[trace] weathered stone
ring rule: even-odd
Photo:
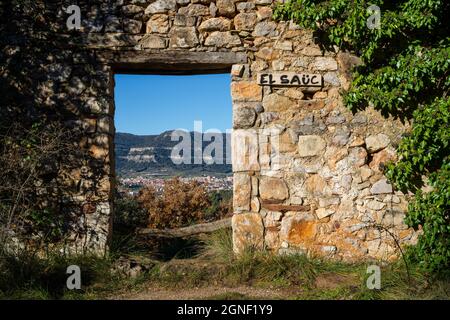
[[[231,21],[228,19],[224,18],[220,17],[222,18],[213,18],[203,21],[199,27],[199,31],[202,32],[223,31],[229,31],[231,28]]]
[[[108,147],[104,148],[106,147],[95,145],[93,145],[89,148],[90,154],[94,159],[105,159],[109,157],[109,151]]]
[[[257,37],[271,36],[275,36],[276,35],[275,31],[277,26],[275,22],[264,22],[266,21],[257,23],[255,28],[252,34]]]
[[[298,141],[298,152],[300,157],[306,157],[315,156],[323,154],[324,150],[325,150],[326,144],[325,140],[321,137],[316,135],[307,135],[303,136],[299,136]]]
[[[335,246],[322,246],[321,249],[322,252],[329,254],[333,254],[337,252],[337,247]]]
[[[235,5],[234,0],[217,0],[216,3],[217,9],[218,7],[218,12],[220,15],[227,16],[233,16],[235,12]]]
[[[274,57],[273,49],[269,47],[263,47],[258,52],[257,51],[255,55],[259,58],[263,60],[272,60]]]
[[[355,115],[354,116],[351,122],[355,124],[363,124],[367,123],[367,117],[363,114],[359,113]]]
[[[142,48],[157,49],[161,49],[166,47],[166,41],[161,37],[154,35],[151,34],[144,36],[140,42]]]
[[[131,4],[129,5],[123,6],[121,9],[124,14],[127,15],[133,15],[138,14],[144,11],[145,10],[141,7],[136,5]]]
[[[274,60],[276,61],[272,61],[272,69],[276,71],[280,71],[284,69],[285,65],[285,64],[283,60]]]
[[[193,17],[202,16],[206,16],[210,14],[209,6],[208,8],[207,6],[200,4],[191,4],[186,7],[180,8],[178,12],[179,14]]]
[[[210,5],[209,9],[210,11],[210,13],[212,17],[216,17],[216,16],[218,9],[214,2],[213,1]]]
[[[273,13],[272,9],[269,7],[259,7],[257,13],[258,22],[259,21],[265,20],[271,18]]]
[[[340,198],[338,197],[328,197],[324,198],[320,198],[319,201],[319,207],[324,208],[324,207],[328,207],[332,205],[338,205],[340,202]]]
[[[344,171],[349,170],[363,166],[367,161],[367,152],[364,148],[360,147],[354,147],[356,148],[351,148],[349,152],[349,155],[343,159],[337,162],[336,167],[337,170],[341,170]]]
[[[385,203],[379,201],[373,200],[372,200],[367,203],[367,207],[372,210],[379,210],[383,209],[386,205]]]
[[[338,145],[343,146],[347,144],[349,140],[351,132],[346,128],[339,128],[334,135],[332,139],[332,143]]]
[[[279,119],[279,117],[277,113],[271,112],[264,112],[260,114],[262,124],[267,124],[275,120]]]
[[[390,141],[389,137],[387,135],[380,133],[380,134],[368,136],[365,140],[367,150],[371,153],[373,153],[385,148],[389,145]]]
[[[141,32],[142,26],[142,22],[137,20],[131,19],[124,19],[123,23],[124,25],[124,31],[130,34],[137,34]]]
[[[233,64],[231,71],[231,75],[237,77],[242,77],[243,74],[245,70],[245,66],[241,64],[235,64],[234,66]]]
[[[249,130],[236,129],[232,131],[231,139],[232,137],[231,146],[233,150],[232,155],[233,172],[254,171],[259,171],[260,167],[258,158],[259,150],[259,146],[258,135],[255,131]]]
[[[388,163],[396,160],[396,154],[395,149],[391,148],[392,147],[388,147],[378,152],[373,154],[372,159],[373,160],[369,163],[369,167],[373,170],[377,172],[384,172],[385,165]]]
[[[257,21],[257,17],[255,13],[239,13],[234,19],[234,23],[236,30],[240,30],[251,31],[254,27]]]
[[[242,105],[236,104],[234,108],[233,115],[233,128],[247,128],[252,127],[255,122],[256,118],[256,114],[255,110],[244,105]]]
[[[244,252],[249,249],[262,249],[264,242],[264,228],[261,216],[257,213],[243,213],[239,214],[234,214],[232,218],[233,242],[233,249],[236,254],[240,254]]]
[[[149,14],[162,13],[168,12],[170,10],[175,10],[176,8],[176,0],[156,0],[158,1],[154,2],[148,6],[145,10],[145,14]]]
[[[325,103],[323,99],[317,100],[318,99],[315,99],[311,100],[302,100],[298,101],[298,105],[301,110],[320,110],[324,108],[325,104]]]
[[[214,32],[213,32],[206,38],[205,45],[208,46],[224,47],[229,48],[235,46],[241,45],[241,41],[238,35],[233,34],[230,32],[222,32],[216,31]]]
[[[279,41],[275,43],[274,48],[279,50],[288,51],[292,51],[293,49],[293,43],[290,41]]]
[[[281,212],[273,211],[269,211],[271,212],[268,212],[266,217],[266,221],[277,222],[277,223],[281,220],[282,216],[283,216]]]
[[[328,83],[334,86],[340,86],[340,81],[336,73],[334,72],[328,72],[324,74],[323,79],[325,83]]]
[[[321,56],[322,54],[322,50],[318,47],[306,47],[302,49],[301,54],[307,56]]]
[[[310,244],[314,241],[317,232],[316,224],[312,219],[311,215],[307,214],[297,214],[291,217],[287,217],[282,220],[280,232],[280,241],[286,241],[290,245],[294,245],[294,246]]]
[[[360,138],[362,137],[357,136],[353,136],[350,144],[350,147],[359,147],[364,145],[365,143],[364,139]]]
[[[232,82],[231,87],[231,96],[234,101],[261,101],[262,97],[262,88],[257,84],[253,82],[247,81],[240,81],[238,82]]]
[[[301,89],[299,88],[290,88],[286,90],[281,94],[292,99],[297,100],[303,99],[304,95]]]
[[[120,32],[124,29],[122,29],[122,24],[119,18],[115,16],[108,16],[105,21],[105,32]]]
[[[260,204],[260,202],[258,198],[256,197],[252,199],[250,205],[250,210],[253,212],[259,212],[261,207]]]
[[[327,98],[328,95],[326,91],[319,91],[315,93],[314,92],[313,99],[323,99]]]
[[[325,180],[318,174],[312,174],[305,182],[305,188],[306,190],[310,195],[317,196],[327,195],[328,191],[328,186]]]
[[[366,181],[371,177],[373,172],[372,171],[369,167],[365,165],[360,168],[360,173],[362,181]]]
[[[341,124],[345,122],[346,120],[345,116],[341,115],[331,115],[327,117],[326,124]]]
[[[306,206],[299,204],[292,204],[288,205],[277,203],[273,203],[272,199],[268,204],[267,201],[262,203],[262,208],[266,210],[280,212],[278,213],[297,212],[302,212],[307,211],[307,213],[310,209],[310,206]],[[299,200],[300,203],[303,200]]]
[[[259,191],[261,198],[264,200],[282,201],[288,198],[289,194],[288,188],[286,184],[282,179],[269,177],[262,177],[260,180]]]
[[[234,210],[239,211],[247,211],[250,209],[251,189],[251,180],[247,173],[234,173],[233,192],[233,206]]]
[[[196,17],[194,16],[189,16],[178,14],[176,16],[175,14],[173,25],[176,26],[191,27],[196,25]]]
[[[337,70],[337,63],[335,59],[330,57],[317,57],[311,65],[312,70],[325,71],[332,71]]]
[[[263,106],[266,112],[281,112],[286,111],[290,108],[295,107],[295,104],[287,97],[276,93],[272,93],[264,97],[263,102]]]
[[[392,193],[393,189],[391,183],[390,185],[386,179],[382,179],[373,184],[373,185],[370,190],[371,193],[374,194],[383,194]]]
[[[322,208],[320,208],[315,211],[317,212],[315,212],[318,218],[319,219],[323,219],[332,215],[335,211],[330,209]]]
[[[170,36],[169,47],[174,48],[189,48],[193,47],[199,43],[195,27],[173,27],[170,32]]]
[[[278,151],[282,153],[289,152],[295,152],[297,149],[296,141],[294,141],[292,135],[287,131],[280,135]],[[273,147],[277,148],[277,145]],[[298,137],[293,137],[296,138]],[[294,139],[297,140],[299,139]]]
[[[264,241],[265,239],[265,244],[267,247],[268,248],[273,250],[278,248],[280,244],[279,243],[279,235],[278,230],[272,231],[274,230],[268,230],[265,232],[265,236]]]
[[[168,16],[164,14],[155,14],[151,16],[151,17],[147,22],[146,28],[146,32],[149,33],[167,33],[169,30],[169,23]]]
[[[255,4],[251,2],[239,2],[236,6],[236,7],[238,11],[243,12],[250,11],[255,8]]]

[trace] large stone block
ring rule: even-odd
[[[147,21],[146,30],[147,33],[167,33],[169,30],[169,20],[167,15],[163,14],[156,14],[151,16],[151,18]]]
[[[159,36],[151,34],[144,36],[140,42],[140,45],[145,49],[162,49],[166,48],[166,40],[163,38]]]
[[[388,147],[372,155],[372,160],[369,164],[369,166],[373,171],[382,173],[384,171],[384,167],[390,162],[395,161],[397,158],[395,150],[391,147]]]
[[[232,218],[233,240],[233,249],[236,254],[241,254],[245,252],[245,250],[251,249],[255,249],[259,250],[263,249],[264,245],[264,228],[262,219],[259,213],[242,213],[240,214],[234,214]]]
[[[235,173],[233,179],[234,179],[233,184],[233,207],[235,211],[250,211],[251,188],[252,184],[251,183],[251,177],[246,173]]]
[[[190,5],[186,7],[180,8],[178,12],[179,14],[193,17],[200,16],[206,16],[210,14],[209,6],[208,8],[207,6],[200,4],[190,4]]]
[[[369,136],[365,139],[366,147],[369,152],[369,153],[373,153],[379,151],[383,149],[389,145],[390,141],[389,137],[384,134],[380,133],[376,135],[371,135]]]
[[[263,37],[267,36],[271,37],[276,35],[276,29],[277,25],[275,22],[269,21],[271,22],[264,21],[256,24],[255,28],[252,34],[253,36],[258,37]]]
[[[291,99],[285,96],[281,95],[277,93],[273,93],[264,97],[263,102],[263,106],[265,111],[268,112],[283,112],[295,107],[296,105]]]
[[[205,43],[206,46],[213,46],[223,48],[221,47],[229,48],[235,46],[241,45],[241,40],[239,36],[232,33],[228,31],[226,32],[214,31],[206,38]]]
[[[145,9],[145,13],[147,14],[164,13],[169,11],[170,10],[175,10],[176,8],[176,0],[158,0],[156,1],[151,4]]]
[[[236,30],[243,31],[241,30],[248,31],[252,31],[257,21],[257,17],[255,13],[239,13],[234,19],[234,23]]]
[[[293,216],[286,217],[282,220],[281,225],[280,236],[280,240],[286,242],[290,245],[297,246],[306,246],[314,243],[315,238],[317,233],[316,223],[313,218],[311,214],[307,213],[300,213]]]
[[[190,48],[196,46],[199,42],[196,31],[195,27],[173,27],[170,32],[170,38],[169,47],[174,48]]]
[[[261,101],[262,97],[262,88],[257,83],[248,81],[241,81],[237,82],[232,82],[231,87],[231,96],[234,101]]]
[[[231,28],[231,21],[228,19],[221,17],[219,18],[213,18],[203,21],[198,28],[200,32],[225,31],[229,31]]]
[[[258,155],[259,153],[259,141],[257,132],[254,130],[234,129],[231,136],[232,140],[231,142],[232,154],[232,162],[233,172],[252,171],[259,171],[260,167]]]
[[[319,196],[329,195],[330,191],[327,183],[325,179],[318,174],[314,174],[312,175],[306,179],[304,186],[305,190],[307,191],[309,195],[314,197]]]
[[[251,105],[245,104],[239,104],[235,103],[233,109],[233,128],[237,129],[244,128],[248,128],[252,127],[255,122],[256,118],[256,114],[255,110]]]
[[[373,185],[370,190],[372,194],[388,194],[393,192],[393,189],[391,184],[385,179],[382,179],[373,184]]]
[[[337,63],[335,59],[331,57],[316,57],[314,61],[310,66],[312,70],[323,71],[332,71],[337,70]]]
[[[299,136],[298,139],[298,152],[301,157],[306,157],[322,155],[326,147],[326,142],[322,137],[315,135],[306,135],[304,136]]]
[[[270,177],[263,177],[260,179],[259,192],[261,199],[271,201],[283,201],[289,197],[289,192],[288,188],[286,184],[282,179]]]
[[[235,1],[233,0],[217,0],[216,3],[216,7],[217,5],[219,15],[228,16],[232,16],[235,14],[236,10],[235,5]]]

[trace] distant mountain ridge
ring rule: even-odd
[[[226,149],[225,140],[230,137],[222,133],[224,143],[223,150],[223,164],[216,164],[208,165],[204,163],[194,165],[194,158],[193,141],[194,132],[190,132],[191,138],[191,164],[184,164],[178,165],[174,164],[171,158],[172,148],[181,142],[179,141],[172,141],[171,138],[173,130],[169,130],[157,135],[137,135],[126,133],[116,133],[115,138],[115,150],[116,170],[119,176],[125,176],[141,173],[172,176],[175,175],[201,175],[205,174],[212,175],[227,175],[231,174],[231,165],[226,163]],[[212,142],[203,142],[203,149]]]

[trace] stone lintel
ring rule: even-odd
[[[194,52],[174,50],[169,50],[164,52],[156,53],[141,51],[118,51],[114,52],[108,51],[103,51],[97,52],[97,56],[98,60],[112,66],[114,71],[119,73],[128,72],[146,74],[184,74],[221,73],[230,72],[233,64],[241,64],[247,62],[247,57],[245,53],[225,52]]]

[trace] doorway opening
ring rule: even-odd
[[[114,75],[115,122],[114,155],[116,186],[114,198],[114,209],[112,243],[112,250],[127,253],[148,251],[152,256],[163,260],[190,257],[196,254],[201,244],[199,237],[170,237],[157,233],[163,230],[175,230],[202,223],[210,223],[232,215],[232,189],[233,185],[231,164],[230,131],[232,119],[232,103],[229,89],[231,80],[230,74],[222,73],[187,75],[143,75],[120,73]],[[142,235],[143,230],[151,232]]]

